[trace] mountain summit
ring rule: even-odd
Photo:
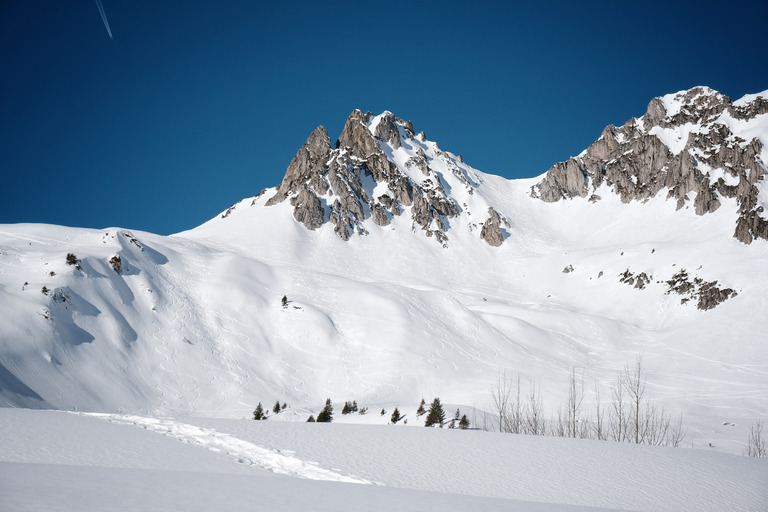
[[[474,171],[453,155],[442,151],[437,144],[427,140],[423,132],[415,135],[412,122],[401,120],[388,111],[376,116],[356,110],[349,117],[339,138],[332,149],[326,129],[321,126],[315,129],[290,163],[284,179],[265,205],[270,206],[288,200],[293,207],[294,218],[312,231],[330,222],[335,233],[345,241],[353,234],[366,235],[365,221],[369,219],[378,226],[388,226],[394,217],[405,215],[412,221],[412,228],[447,245],[450,221],[468,213],[465,197],[473,194],[475,184],[471,176]],[[498,213],[490,206],[478,237],[497,247],[504,240]]]
[[[726,96],[706,87],[697,87],[690,90],[652,99],[644,116],[631,119],[621,127],[607,126],[598,140],[579,156],[557,164],[548,170],[544,178],[531,188],[531,196],[549,202],[578,197],[596,201],[605,193],[618,194],[623,202],[647,200],[665,190],[667,198],[676,200],[678,209],[692,204],[698,216],[716,211],[722,204],[721,198],[735,198],[738,210],[734,237],[747,244],[757,238],[768,239],[768,217],[758,197],[765,188],[764,181],[768,159],[765,140],[760,139],[768,130],[768,94],[748,96],[734,103]]]

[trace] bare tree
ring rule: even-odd
[[[594,432],[596,439],[601,440],[606,440],[607,438],[606,433],[604,429],[604,414],[601,403],[600,394],[599,388],[597,382],[595,382],[595,396],[596,412],[596,416],[594,424]]]
[[[760,458],[764,458],[768,457],[768,452],[766,448],[766,443],[762,435],[763,427],[763,420],[758,420],[751,426],[748,443],[743,452],[745,456]]]
[[[506,369],[503,373],[499,372],[497,375],[496,386],[494,390],[492,390],[492,396],[495,410],[498,415],[498,432],[505,432],[505,426],[507,422],[507,417],[509,410],[509,402],[512,391],[511,387],[511,383],[507,378]]]
[[[642,439],[641,423],[642,419],[641,412],[641,408],[645,394],[646,380],[644,372],[642,355],[637,354],[635,363],[631,368],[627,362],[621,377],[621,384],[628,396],[630,408],[629,409],[629,426],[632,430],[630,436],[634,438],[634,443],[640,443]]]
[[[611,437],[614,441],[621,442],[627,440],[626,415],[626,408],[622,378],[623,373],[618,375],[616,384],[612,391],[612,408],[610,412],[610,429]]]
[[[671,427],[668,434],[668,441],[666,444],[670,446],[677,447],[681,446],[682,443],[687,434],[687,429],[683,425],[682,417],[682,413],[678,416],[678,421],[673,425]]]
[[[583,376],[580,382],[577,381],[575,369],[573,367],[569,380],[569,388],[566,411],[566,435],[569,437],[585,437],[581,422],[581,409],[584,398]]]
[[[543,406],[540,394],[534,382],[531,382],[528,398],[524,411],[524,421],[523,430],[525,434],[536,435],[545,435],[547,428],[547,423],[544,417]]]

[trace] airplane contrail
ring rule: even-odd
[[[113,39],[112,33],[107,19],[105,11],[101,2],[101,0],[95,0],[101,16],[106,29],[110,38]]]

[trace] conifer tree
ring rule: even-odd
[[[316,422],[331,422],[333,414],[333,409],[330,397],[326,401],[325,407],[323,409],[318,415]]]
[[[470,424],[470,423],[466,415],[467,414],[464,414],[461,419],[459,423],[459,428],[465,430],[469,428]]]
[[[430,406],[429,412],[427,413],[427,417],[425,421],[425,426],[429,427],[438,424],[442,427],[442,425],[445,420],[445,413],[441,404],[439,398],[435,398]]]
[[[350,413],[351,411],[351,407],[349,402],[347,401],[346,401],[342,410],[342,415],[345,415]]]
[[[253,419],[256,420],[260,420],[264,417],[264,413],[263,408],[261,403],[259,402],[256,408],[253,413]]]
[[[395,424],[399,421],[400,417],[400,412],[397,407],[396,407],[393,412],[391,417],[391,421],[394,425]]]
[[[313,415],[310,415],[308,419],[307,418],[307,422],[314,422],[316,421]]]
[[[417,416],[420,416],[424,414],[425,413],[424,404],[425,406],[425,401],[422,397],[420,405],[416,412]]]
[[[273,406],[272,411],[274,414],[278,414],[281,410],[281,406],[279,401],[276,401],[275,405]]]

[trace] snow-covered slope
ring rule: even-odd
[[[631,510],[641,512],[763,511],[768,500],[766,461],[701,450],[687,450],[529,436],[514,436],[475,431],[416,429],[393,426],[361,426],[192,418],[164,418],[0,409],[0,492],[4,510],[180,510],[191,511],[268,509],[286,511],[315,510],[414,510],[460,510],[557,512]]]
[[[628,201],[603,181],[596,203],[580,197],[548,203],[531,196],[531,189],[545,178],[511,181],[475,170],[387,112],[377,117],[355,111],[335,148],[323,130],[317,129],[293,161],[282,184],[240,202],[196,229],[168,237],[116,228],[89,230],[43,225],[0,225],[0,399],[3,405],[108,412],[246,417],[258,403],[288,402],[289,410],[277,416],[303,420],[330,396],[337,405],[351,399],[371,409],[415,406],[436,396],[458,407],[490,410],[498,373],[520,374],[524,395],[531,381],[541,393],[546,413],[553,418],[566,399],[570,371],[583,375],[588,403],[598,400],[589,389],[598,388],[605,408],[618,371],[643,353],[649,399],[672,414],[682,413],[689,432],[686,443],[740,453],[750,423],[768,414],[768,356],[767,241],[758,237],[749,246],[733,237],[734,224],[743,211],[736,197],[718,196],[719,207],[703,216],[670,200],[664,190],[642,201]],[[762,114],[731,128],[735,136],[753,136],[764,147],[768,140]],[[760,178],[755,209],[765,204],[765,185]],[[120,257],[119,273],[109,261]]]

